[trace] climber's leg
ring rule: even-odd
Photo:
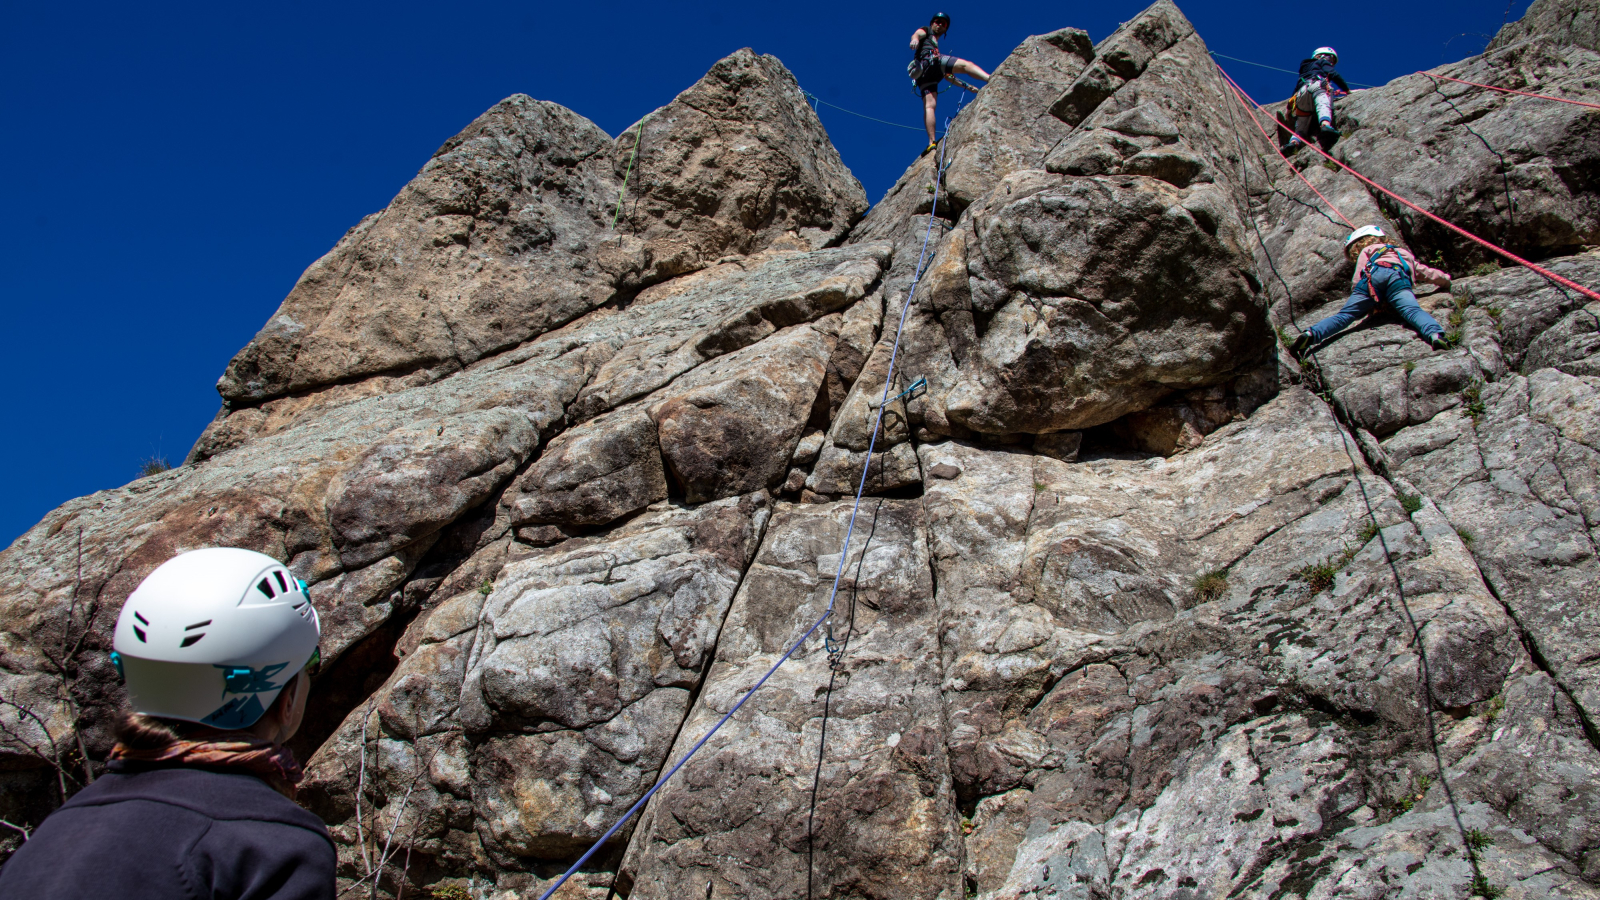
[[[1370,294],[1368,279],[1363,279],[1356,284],[1350,297],[1339,311],[1316,323],[1308,331],[1314,343],[1319,343],[1346,328],[1376,308],[1376,302]]]
[[[955,73],[968,75],[980,79],[986,83],[990,80],[990,75],[982,69],[969,61],[962,59],[953,59],[953,65],[951,68]]]

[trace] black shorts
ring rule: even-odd
[[[937,93],[941,82],[947,74],[954,72],[957,60],[954,56],[942,55],[935,60],[931,60],[915,83],[922,94]]]

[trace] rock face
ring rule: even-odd
[[[615,140],[559,106],[514,96],[448,143],[386,211],[363,222],[309,273],[223,377],[224,408],[183,468],[65,504],[0,555],[0,819],[31,824],[100,769],[120,694],[105,656],[116,609],[151,567],[192,546],[240,545],[281,557],[312,586],[329,662],[297,749],[310,758],[301,800],[331,824],[344,888],[391,896],[537,897],[691,751],[695,753],[556,896],[789,898],[1600,897],[1600,555],[1600,305],[1525,270],[1488,266],[1482,252],[1371,192],[1339,166],[1306,165],[1302,174],[1349,218],[1375,223],[1460,277],[1420,299],[1450,330],[1455,346],[1436,353],[1383,312],[1295,361],[1280,344],[1338,306],[1351,284],[1342,223],[1272,154],[1177,6],[1161,0],[1097,44],[1075,28],[1029,38],[872,212],[781,64],[743,50]],[[1583,285],[1600,285],[1596,118],[1576,108],[1435,81],[1421,74],[1346,99],[1340,162]],[[1588,9],[1539,2],[1488,51],[1439,73],[1559,95],[1600,79]]]
[[[742,50],[718,63],[701,81],[613,141],[587,120],[559,106],[517,94],[493,108],[445,144],[386,209],[362,221],[327,255],[308,270],[261,333],[230,363],[218,386],[229,414],[202,438],[197,458],[238,445],[241,427],[215,434],[226,421],[284,395],[323,390],[381,376],[386,383],[366,386],[366,392],[425,382],[540,335],[648,284],[706,267],[727,254],[747,255],[775,244],[817,249],[839,239],[866,208],[864,192],[839,158],[789,72],[777,60]]]

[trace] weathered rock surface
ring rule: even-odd
[[[367,218],[307,272],[262,332],[233,360],[218,386],[225,400],[241,405],[372,376],[431,369],[448,372],[560,326],[636,287],[706,267],[727,254],[749,254],[786,241],[791,248],[818,248],[841,237],[866,208],[864,192],[840,160],[788,71],[777,60],[742,50],[718,63],[701,81],[613,141],[587,120],[551,103],[516,95],[499,104],[448,142],[384,211]],[[618,231],[609,228],[635,142],[638,150]]]
[[[1523,18],[1504,25],[1487,47],[1491,51],[1534,37],[1545,37],[1560,43],[1574,44],[1600,53],[1600,14],[1580,0],[1535,0],[1529,7]]]
[[[299,748],[311,755],[304,800],[332,825],[345,887],[394,896],[536,897],[727,713],[729,720],[559,896],[788,898],[1523,897],[1600,897],[1600,561],[1600,306],[1524,270],[1494,269],[1474,249],[1378,199],[1340,167],[1305,165],[1304,176],[1350,217],[1386,223],[1398,240],[1460,276],[1421,299],[1459,340],[1438,353],[1384,312],[1331,339],[1301,364],[1274,345],[1336,308],[1350,290],[1342,223],[1281,163],[1211,65],[1201,35],[1164,0],[1095,45],[1071,28],[1024,41],[949,131],[859,224],[859,192],[777,61],[742,51],[616,140],[559,107],[513,97],[448,144],[398,199],[317,264],[223,381],[231,401],[184,468],[64,505],[0,556],[0,818],[32,824],[103,759],[118,693],[104,656],[117,604],[149,569],[182,548],[232,543],[280,556],[311,584],[331,660]],[[1348,98],[1341,159],[1584,285],[1599,285],[1593,115],[1412,77]],[[1560,94],[1600,77],[1600,56],[1581,46],[1588,11],[1543,1],[1489,53],[1440,71]],[[641,143],[618,232],[608,217],[637,135]],[[791,647],[795,652],[743,706],[734,707]]]

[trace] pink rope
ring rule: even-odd
[[[1525,267],[1554,282],[1574,290],[1596,301],[1600,301],[1600,294],[1520,257],[1430,212],[1356,171],[1347,164],[1335,159],[1314,143],[1307,140],[1307,146],[1328,160],[1371,187],[1378,190],[1411,209],[1515,263]],[[1238,93],[1248,109],[1252,106],[1261,108],[1219,65],[1218,69]]]
[[[1473,82],[1448,76],[1438,75],[1427,72],[1421,72],[1431,78],[1446,80],[1472,86],[1523,96],[1556,101],[1600,110],[1600,104],[1591,103],[1547,95],[1515,90],[1507,88]]]
[[[1282,151],[1278,149],[1276,141],[1270,136],[1255,115],[1249,103],[1244,103],[1247,113],[1258,129],[1267,140],[1269,145],[1299,178],[1309,188],[1352,229],[1357,226],[1347,217],[1305,177],[1303,173],[1292,165]],[[1242,89],[1219,67],[1219,71],[1239,95],[1242,103],[1247,95],[1244,95]]]

